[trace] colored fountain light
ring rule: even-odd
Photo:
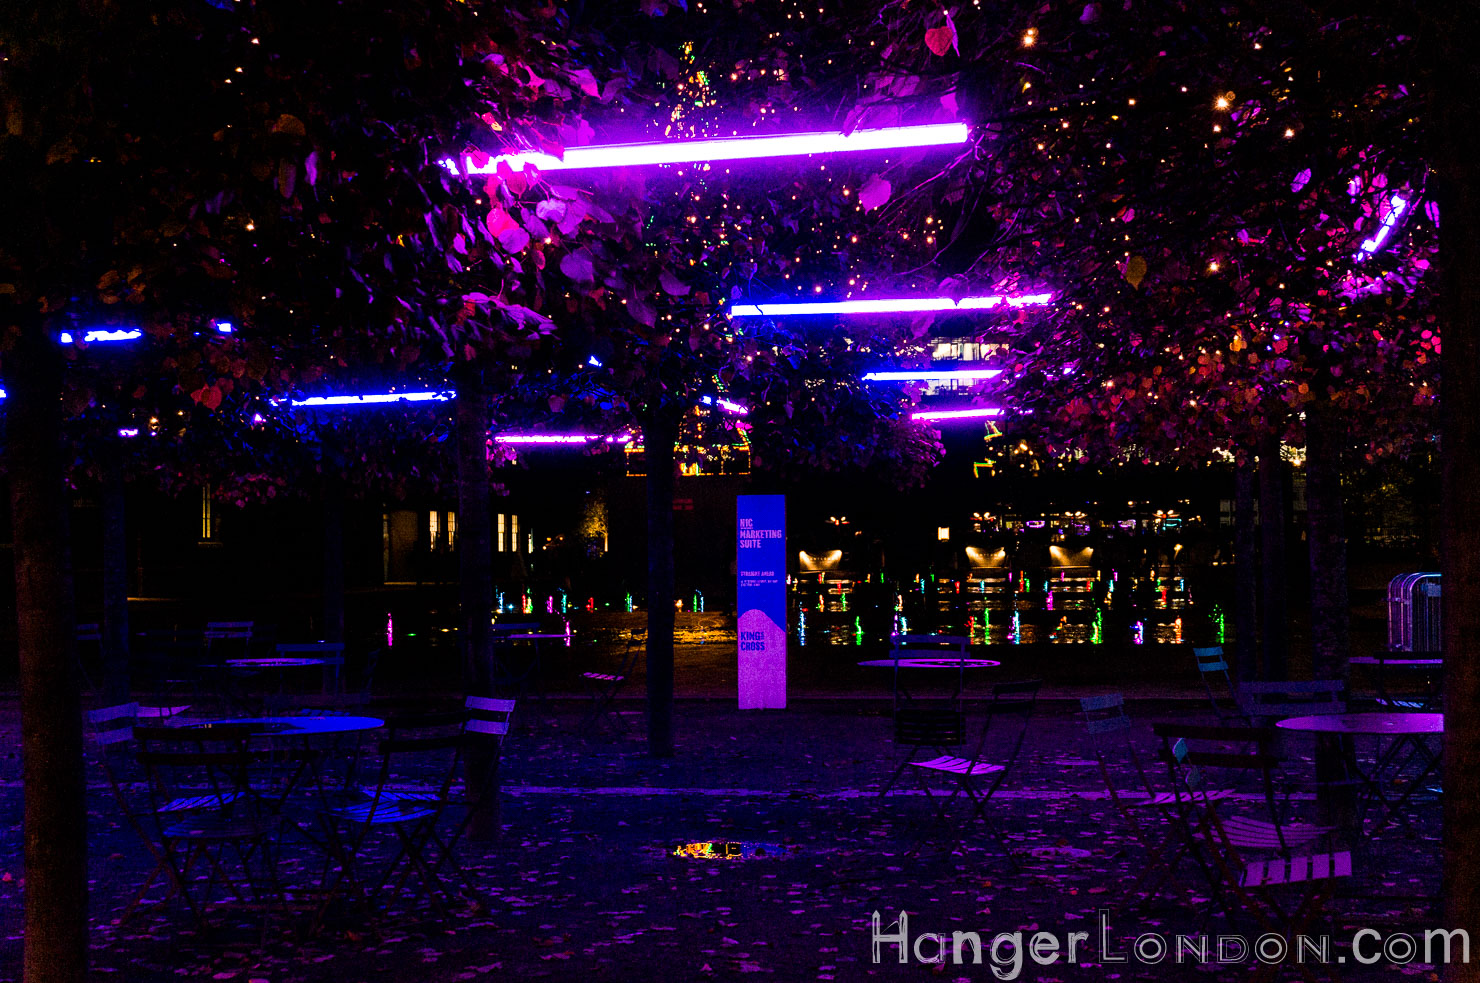
[[[1408,207],[1408,202],[1399,195],[1394,195],[1389,201],[1388,214],[1383,218],[1379,228],[1373,236],[1362,243],[1358,251],[1356,259],[1360,260],[1375,253],[1383,244],[1389,236]]]
[[[563,158],[538,152],[498,155],[478,164],[471,155],[464,155],[461,164],[449,158],[439,162],[453,174],[468,177],[496,173],[502,164],[517,172],[529,167],[544,172],[550,171],[739,160],[753,160],[824,153],[851,152],[958,145],[970,140],[970,128],[964,123],[951,123],[856,130],[850,133],[831,131],[685,141],[642,143],[566,148]]]
[[[729,311],[730,317],[763,316],[769,317],[803,315],[911,313],[953,311],[988,310],[1005,305],[1014,308],[1048,305],[1052,300],[1052,293],[1021,295],[992,295],[963,298],[959,301],[946,297],[925,297],[794,303],[768,303],[756,305],[733,305]]]
[[[998,407],[982,407],[962,410],[942,410],[920,411],[911,414],[912,420],[925,422],[990,418],[999,416],[1003,414],[1003,409]]]
[[[949,381],[953,380],[964,381],[991,379],[1001,374],[1001,369],[921,369],[915,370],[869,372],[862,377],[864,381]]]
[[[341,406],[387,404],[402,402],[416,403],[421,402],[446,401],[455,398],[455,392],[448,390],[397,393],[376,393],[311,397],[289,400],[291,406],[300,407]]]
[[[109,342],[134,340],[142,337],[143,333],[141,329],[120,329],[116,330],[102,329],[92,329],[85,332],[82,340],[86,343]],[[59,341],[63,344],[72,344],[75,340],[73,334],[69,332],[60,332]]]

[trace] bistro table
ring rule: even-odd
[[[1395,756],[1392,751],[1378,756],[1371,775],[1362,775],[1364,782],[1387,808],[1378,829],[1386,825],[1413,794],[1437,768],[1440,760],[1438,755],[1428,751],[1421,742],[1424,736],[1443,734],[1443,714],[1429,712],[1361,712],[1354,713],[1293,717],[1278,721],[1274,725],[1280,729],[1304,733],[1399,738],[1396,747],[1409,740],[1417,741],[1416,747],[1423,752],[1426,760],[1423,768],[1395,803],[1389,803],[1382,791],[1382,772],[1387,762]]]
[[[972,657],[926,656],[910,656],[884,659],[863,660],[857,663],[860,667],[892,669],[894,699],[897,705],[901,692],[907,700],[912,698],[908,691],[899,686],[899,670],[954,670],[961,674],[968,669],[983,669],[1000,667],[1001,661]],[[957,697],[964,688],[964,677],[958,674]]]
[[[518,697],[523,698],[525,685],[532,680],[536,695],[543,705],[544,696],[541,676],[542,672],[542,642],[560,640],[569,646],[572,637],[569,632],[536,632],[524,631],[499,634],[495,635],[495,643],[510,641],[530,642],[533,650],[533,657],[522,672],[514,673],[511,666],[505,665],[507,675],[504,681],[515,684],[518,688]]]
[[[250,727],[254,736],[265,737],[312,737],[343,734],[373,730],[384,726],[384,719],[369,716],[329,715],[252,716],[202,720],[178,718],[177,728],[183,730],[208,730],[213,727]]]
[[[247,700],[243,692],[238,689],[237,680],[253,677],[264,671],[271,670],[277,673],[276,693],[281,697],[285,688],[284,670],[324,667],[327,663],[325,658],[272,656],[268,657],[246,657],[226,659],[219,663],[207,664],[202,668],[218,671],[219,691],[226,701],[242,710],[263,709],[262,704]],[[270,683],[265,689],[271,689]]]

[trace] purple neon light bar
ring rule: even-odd
[[[311,397],[289,400],[290,404],[295,407],[320,407],[391,404],[401,402],[420,402],[447,401],[455,398],[456,392],[449,390],[436,391],[376,393]]]
[[[858,130],[846,134],[831,131],[684,141],[640,143],[566,148],[563,158],[535,151],[491,157],[483,164],[476,164],[471,155],[464,155],[461,166],[451,158],[439,162],[454,175],[473,176],[496,173],[501,163],[518,172],[530,166],[541,172],[547,171],[761,159],[835,152],[870,151],[965,144],[971,135],[967,124],[951,123]]]
[[[1001,374],[1001,369],[920,369],[914,370],[869,372],[862,376],[862,380],[879,382],[896,381],[972,381],[992,379]]]
[[[630,443],[634,437],[629,433],[608,436],[579,434],[505,434],[497,435],[493,438],[495,443],[511,445],[554,445],[558,446],[583,445],[604,441],[608,443],[623,444]]]
[[[143,333],[141,329],[120,329],[116,330],[104,329],[92,329],[85,332],[82,341],[89,343],[123,341],[134,340],[142,337]],[[69,332],[60,332],[59,341],[63,344],[70,344],[74,342],[74,336]]]
[[[756,305],[733,305],[729,311],[730,317],[842,314],[869,314],[988,310],[1004,305],[1015,308],[1046,305],[1052,301],[1052,293],[1021,295],[994,295],[962,298],[959,302],[946,297],[896,298],[827,302],[771,303]]]
[[[1375,253],[1383,244],[1389,236],[1408,207],[1408,201],[1399,195],[1393,195],[1389,201],[1388,214],[1383,218],[1379,228],[1372,238],[1367,239],[1361,244],[1356,258],[1360,260]]]
[[[982,407],[962,410],[944,410],[918,411],[911,414],[911,420],[926,422],[991,418],[1003,415],[1004,409],[997,407]]]

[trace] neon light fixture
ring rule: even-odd
[[[999,416],[1003,414],[1003,409],[996,407],[984,407],[961,410],[947,410],[919,411],[911,414],[911,420],[924,422],[990,418]]]
[[[629,433],[604,436],[592,434],[509,434],[497,435],[493,438],[495,443],[514,445],[581,445],[604,441],[607,443],[622,444],[630,443],[634,437]]]
[[[869,372],[862,377],[864,381],[970,381],[991,379],[1001,374],[1001,369],[922,369],[918,370]]]
[[[500,155],[477,164],[471,155],[464,155],[461,166],[450,158],[439,162],[456,176],[495,174],[502,164],[518,173],[528,167],[547,171],[761,159],[836,152],[867,151],[957,145],[967,142],[971,134],[967,124],[953,123],[894,127],[845,133],[833,131],[686,141],[626,144],[566,148],[563,158],[537,152]]]
[[[995,295],[962,298],[959,302],[946,297],[932,298],[900,298],[830,302],[788,303],[771,303],[756,305],[733,305],[729,311],[730,317],[842,314],[868,314],[987,310],[1004,305],[1015,308],[1046,305],[1052,301],[1052,294],[1041,293],[1015,296]]]
[[[138,428],[118,428],[118,436],[122,438],[130,438],[137,437],[140,432]]]
[[[289,400],[290,404],[295,407],[309,407],[390,404],[401,402],[413,403],[451,400],[456,396],[455,392],[449,390],[433,391],[324,396]]]
[[[121,329],[117,330],[97,329],[87,330],[83,337],[83,341],[87,343],[122,341],[135,340],[143,336],[142,330],[136,329]],[[73,344],[74,336],[69,332],[60,332],[59,341],[63,344]]]
[[[740,403],[727,399],[704,395],[699,398],[702,405],[713,407],[725,412],[741,416],[748,415],[749,408]]]
[[[1382,245],[1389,236],[1408,207],[1408,201],[1398,195],[1394,195],[1388,202],[1389,207],[1388,214],[1383,218],[1379,228],[1372,238],[1365,240],[1360,246],[1356,258],[1360,260],[1375,253]]]

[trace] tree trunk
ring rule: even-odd
[[[1257,472],[1256,464],[1251,460],[1236,465],[1234,526],[1235,592],[1234,620],[1235,636],[1234,667],[1238,681],[1251,681],[1258,678],[1257,665],[1257,611],[1258,572],[1255,515]]]
[[[326,427],[321,436],[321,498],[323,562],[322,578],[323,610],[322,638],[324,642],[342,643],[344,639],[345,617],[344,572],[344,524],[345,512],[344,455],[339,435]]]
[[[103,485],[101,490],[102,534],[102,578],[103,612],[101,631],[101,645],[103,664],[103,694],[105,705],[115,705],[127,702],[130,692],[130,665],[128,595],[128,561],[126,511],[126,493],[121,461],[116,454],[109,454],[104,463]]]
[[[1443,473],[1442,616],[1444,660],[1443,823],[1443,928],[1467,930],[1472,943],[1480,937],[1480,865],[1474,862],[1474,844],[1480,841],[1480,713],[1480,600],[1480,525],[1480,398],[1480,233],[1480,129],[1472,124],[1480,107],[1480,63],[1473,58],[1480,32],[1471,11],[1438,6],[1431,31],[1436,78],[1431,81],[1439,116],[1429,129],[1437,136],[1438,200],[1442,217],[1440,252],[1444,387],[1441,405]],[[1464,964],[1453,962],[1444,969],[1445,979],[1457,983],[1480,982],[1480,959]]]
[[[647,557],[648,574],[646,667],[649,753],[656,757],[671,757],[674,753],[673,715],[675,592],[673,515],[675,482],[673,461],[678,426],[659,409],[645,422],[643,436],[646,469]]]
[[[61,428],[61,358],[38,325],[25,330],[5,359],[8,426],[8,471],[11,489],[23,755],[25,912],[23,977],[26,983],[83,983],[87,973],[87,853],[80,693],[75,658],[75,622]]]
[[[1263,678],[1270,680],[1285,680],[1288,672],[1288,629],[1286,587],[1286,543],[1284,470],[1280,455],[1280,438],[1271,436],[1262,443],[1259,458],[1260,514],[1260,533],[1262,561],[1262,626]]]
[[[469,694],[492,695],[495,674],[491,627],[494,591],[492,578],[491,499],[487,452],[490,419],[488,394],[478,369],[467,367],[459,375],[455,410],[458,469],[458,501],[457,546],[460,584],[461,635],[465,685]],[[466,781],[471,812],[468,835],[471,840],[485,842],[495,839],[500,832],[497,757],[486,741],[479,741],[468,747]]]
[[[1311,625],[1313,677],[1326,679],[1347,677],[1350,651],[1350,619],[1343,495],[1341,484],[1342,453],[1345,443],[1345,427],[1339,412],[1328,403],[1319,400],[1308,405],[1306,413],[1306,491],[1311,589]]]

